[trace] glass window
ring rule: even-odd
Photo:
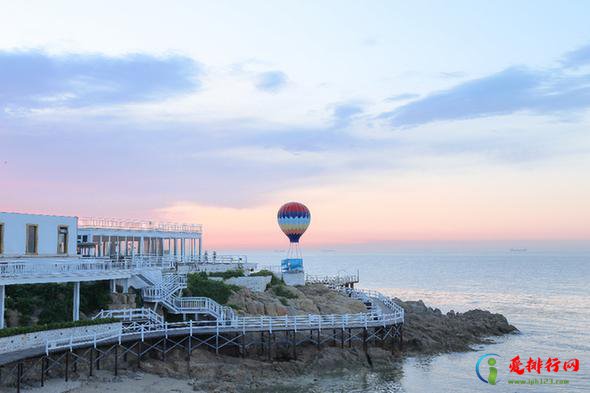
[[[26,238],[26,253],[29,254],[37,254],[38,250],[37,244],[38,242],[38,226],[36,225],[27,225]]]
[[[68,250],[68,227],[66,226],[59,226],[58,229],[58,244],[57,253],[60,254],[67,254]]]

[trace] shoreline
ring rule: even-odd
[[[227,354],[219,354],[203,349],[196,349],[191,356],[189,377],[186,356],[182,351],[170,352],[165,361],[155,356],[147,356],[141,363],[141,371],[132,363],[120,365],[122,375],[114,377],[108,363],[96,376],[72,375],[74,380],[67,383],[55,378],[50,380],[51,390],[48,385],[45,390],[31,389],[26,391],[88,393],[108,391],[114,392],[143,393],[165,391],[186,392],[250,392],[299,391],[318,392],[325,391],[325,383],[339,384],[346,378],[358,378],[361,384],[364,378],[385,376],[395,378],[408,358],[474,350],[473,346],[494,343],[493,338],[519,332],[502,315],[480,310],[473,310],[463,313],[450,312],[444,315],[439,309],[426,306],[422,301],[403,301],[395,299],[406,311],[406,322],[404,326],[404,344],[401,351],[370,346],[366,353],[358,343],[349,348],[342,348],[325,343],[319,351],[313,344],[300,347],[297,360],[281,355],[279,350],[275,359],[269,360],[253,351],[245,358]],[[314,308],[320,311],[339,310],[358,310],[359,302],[318,285],[294,290],[298,297],[290,300],[284,310],[276,309],[276,297],[271,292],[257,293],[242,290],[234,297],[234,301],[242,299],[244,306],[256,304],[249,309],[275,312],[301,312],[299,307]]]

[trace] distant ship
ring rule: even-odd
[[[510,252],[526,252],[529,251],[525,248],[512,248],[511,247]]]

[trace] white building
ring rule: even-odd
[[[0,212],[0,257],[26,257],[30,258],[41,257],[72,257],[77,255],[77,227],[78,219],[75,217],[25,214]]]
[[[0,328],[4,328],[5,285],[74,282],[74,295],[73,320],[79,320],[80,282],[110,280],[112,290],[116,291],[118,285],[127,293],[129,286],[143,290],[144,300],[166,306],[170,312],[181,314],[213,313],[214,311],[203,308],[202,302],[179,296],[186,285],[186,274],[191,271],[212,270],[225,270],[240,267],[251,269],[255,266],[247,263],[246,256],[217,256],[213,259],[202,258],[202,226],[194,224],[160,223],[152,221],[142,221],[88,218],[0,212]]]
[[[78,224],[78,241],[80,245],[80,250],[83,255],[100,257],[111,256],[153,255],[158,256],[170,255],[195,257],[201,255],[202,241],[202,226],[197,224],[162,223],[163,222],[96,218],[80,218]]]

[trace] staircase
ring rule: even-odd
[[[121,320],[123,322],[134,322],[143,321],[148,322],[152,324],[163,325],[164,321],[163,317],[152,310],[147,308],[136,308],[134,309],[125,309],[105,310],[101,310],[93,319],[112,318]]]
[[[187,276],[182,274],[170,274],[163,276],[161,283],[142,289],[143,301],[162,304],[168,311],[174,314],[203,314],[211,316],[218,320],[226,321],[235,319],[236,315],[230,307],[223,306],[211,299],[206,297],[184,297],[180,296],[182,290],[187,288]]]

